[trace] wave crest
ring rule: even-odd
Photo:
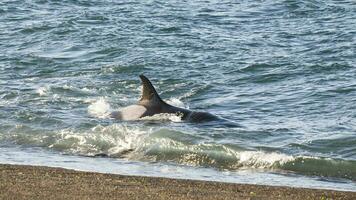
[[[202,136],[169,129],[156,129],[148,128],[144,125],[141,127],[118,124],[106,126],[98,125],[90,129],[79,131],[74,131],[71,129],[65,129],[50,133],[46,133],[28,134],[29,130],[23,129],[24,133],[19,133],[10,134],[0,139],[2,141],[11,141],[24,146],[38,146],[53,149],[60,152],[86,156],[92,156],[103,155],[116,158],[124,158],[135,161],[164,162],[171,162],[183,165],[195,166],[212,167],[221,170],[234,171],[244,169],[259,169],[271,171],[286,171],[299,174],[320,176],[324,177],[345,178],[351,180],[356,180],[356,161],[305,156],[293,156],[278,152],[258,151],[250,150],[231,144],[225,144],[205,143]]]

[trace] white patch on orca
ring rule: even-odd
[[[120,110],[121,118],[123,120],[136,120],[140,118],[146,111],[147,110],[144,106],[138,105],[130,105]]]
[[[158,121],[164,121],[181,122],[182,120],[182,115],[178,115],[175,113],[158,113],[160,114],[156,114],[152,116],[146,116],[139,119],[141,120]]]

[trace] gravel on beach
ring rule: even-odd
[[[335,199],[356,199],[356,192],[350,192],[326,190],[255,185],[214,182],[163,178],[119,175],[77,171],[59,168],[55,168],[38,166],[31,166],[0,164],[0,199],[160,199],[164,200],[175,199],[276,199],[316,199],[320,200]]]

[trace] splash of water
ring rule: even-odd
[[[96,101],[89,105],[88,110],[89,114],[95,117],[101,118],[105,118],[108,117],[110,110],[110,104],[106,102],[106,101],[102,96],[100,99]]]

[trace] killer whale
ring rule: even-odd
[[[182,120],[190,122],[206,122],[210,121],[219,120],[220,118],[210,113],[206,112],[194,111],[186,109],[173,106],[168,104],[163,100],[161,98],[158,94],[150,80],[144,75],[139,75],[142,83],[142,94],[140,99],[137,104],[128,106],[120,110],[111,113],[111,117],[120,120],[137,120],[143,117],[151,116],[162,113],[176,114],[176,115],[181,117]]]

